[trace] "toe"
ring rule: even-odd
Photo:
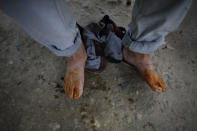
[[[73,98],[73,87],[68,87],[68,91],[67,94],[69,98]]]
[[[74,89],[73,98],[75,99],[79,99],[82,95],[83,91],[82,87],[83,88],[82,86],[84,86],[79,84],[81,82],[75,82],[76,84]]]
[[[163,89],[160,87],[153,87],[152,89],[157,92],[161,92],[159,93],[163,92]]]
[[[73,98],[73,88],[71,83],[70,80],[67,79],[64,84],[64,88],[66,93],[69,98]]]
[[[154,88],[152,89],[158,92],[165,92],[165,86],[163,81],[158,75],[155,80],[154,78],[154,84],[150,87]]]
[[[76,88],[74,88],[73,98],[76,99],[78,99],[80,97],[79,94],[79,90],[76,86]]]
[[[159,77],[154,71],[155,70],[145,70],[143,74],[143,76],[149,85],[152,89],[153,90],[159,92],[165,92],[165,85],[162,79],[162,78]]]

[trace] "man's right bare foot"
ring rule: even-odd
[[[84,82],[84,70],[85,64],[87,57],[85,49],[83,44],[81,44],[77,52],[72,56],[68,58],[67,59],[67,66],[66,73],[64,81],[64,89],[68,96],[73,99],[78,99],[81,95],[82,97]]]
[[[123,48],[123,52],[124,60],[128,63],[135,66],[139,71],[142,75],[145,80],[154,91],[161,92],[165,92],[165,85],[162,79],[162,78],[159,77],[154,70],[154,67],[151,60],[150,56],[146,54],[143,54],[132,52],[125,48]]]

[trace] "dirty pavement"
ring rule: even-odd
[[[86,73],[85,79],[84,94],[79,100],[71,100],[65,94],[63,88],[63,82],[66,66],[65,58],[56,56],[46,48],[36,42],[23,31],[15,22],[0,11],[0,107],[0,130],[3,131],[197,131],[197,124],[197,51],[197,15],[196,17],[197,2],[193,0],[193,3],[188,14],[181,25],[176,31],[169,34],[166,39],[166,44],[151,54],[156,70],[164,80],[166,87],[166,93],[159,93],[153,92],[143,80],[136,69],[123,63],[115,64],[109,63],[105,71],[99,74]],[[131,18],[131,11],[134,1],[128,6],[126,0],[67,0],[75,15],[79,23],[84,26],[91,22],[100,20],[104,15],[108,14],[117,24],[127,28]]]

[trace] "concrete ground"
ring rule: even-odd
[[[113,64],[109,63],[107,68],[102,74],[96,74],[86,73],[84,92],[83,96],[78,100],[71,100],[64,94],[63,87],[63,81],[66,67],[65,58],[56,56],[47,49],[33,40],[12,20],[0,11],[0,131],[95,131],[197,131],[197,125],[197,52],[197,15],[196,17],[197,2],[194,0],[192,6],[188,14],[179,28],[174,32],[169,34],[166,40],[166,45],[151,54],[157,71],[163,78],[166,85],[167,91],[161,94],[152,91],[140,76],[136,69],[123,64]],[[68,1],[74,12],[79,22],[84,25],[91,21],[96,21],[106,14],[110,15],[118,24],[126,27],[129,23],[131,15],[131,7],[126,6],[126,0],[73,0]]]

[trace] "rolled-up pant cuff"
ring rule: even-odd
[[[164,41],[165,35],[168,33],[164,33],[157,38],[157,39],[150,41],[141,41],[133,40],[131,36],[132,34],[129,32],[127,32],[123,38],[122,41],[122,45],[129,50],[135,52],[143,54],[149,54],[157,49],[163,44],[165,43]]]
[[[71,46],[64,49],[59,49],[56,47],[52,45],[46,45],[54,54],[58,56],[62,56],[69,57],[75,54],[80,46],[81,42],[82,44],[81,34],[80,36],[80,32],[79,30],[76,34],[75,38],[72,45]]]
[[[128,32],[126,34],[123,39],[122,44],[131,51],[140,53],[144,54],[148,54],[154,51],[155,50],[164,43],[165,36],[170,32],[174,31],[180,24],[184,18],[188,11],[191,4],[192,0],[140,0],[136,0],[133,8],[132,15],[132,20],[129,26]]]
[[[67,4],[64,0],[55,0],[57,1],[49,0],[13,0],[0,0],[0,9],[5,12],[5,13],[16,21],[31,37],[41,44],[49,48],[52,52],[58,56],[63,56],[68,57],[73,55],[78,49],[80,45],[81,41],[80,31],[79,30],[76,24],[76,20],[72,13]]]

